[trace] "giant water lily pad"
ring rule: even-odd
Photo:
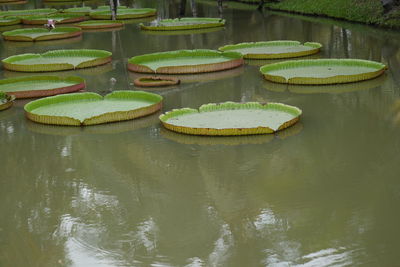
[[[85,87],[85,80],[78,76],[72,76],[64,78],[56,76],[28,76],[24,77],[11,78],[0,80],[0,92],[5,92],[8,94],[13,95],[17,98],[21,98],[40,97],[73,92],[81,90]]]
[[[26,4],[27,2],[27,0],[21,0],[23,1],[16,0],[18,1],[11,1],[1,2],[0,0],[0,5],[15,5]]]
[[[33,101],[25,105],[26,116],[33,121],[46,124],[65,125],[72,125],[76,126],[85,125],[91,125],[132,119],[153,113],[160,109],[162,104],[162,97],[156,94],[139,91],[115,91],[103,97],[95,93],[77,93],[48,97]]]
[[[19,24],[21,23],[21,20],[19,18],[13,17],[8,17],[6,18],[0,18],[0,26],[7,26]]]
[[[89,15],[90,12],[92,12],[92,8],[88,6],[87,7],[83,7],[69,8],[62,10],[63,13],[70,14],[88,15]]]
[[[55,20],[56,24],[61,24],[79,22],[85,20],[85,16],[84,15],[74,14],[54,14],[52,15],[39,15],[23,17],[22,19],[22,23],[24,24],[35,25],[42,25],[47,23],[49,19]]]
[[[18,10],[0,11],[0,17],[16,17],[23,16],[42,15],[47,15],[55,13],[57,13],[57,9],[45,8],[41,9],[36,9]]]
[[[159,31],[180,30],[199,29],[216,27],[220,27],[225,25],[225,20],[217,18],[178,18],[176,19],[165,19],[158,21],[154,21],[147,25],[143,24],[140,24],[141,29],[146,30]]]
[[[281,130],[290,126],[297,122],[302,112],[296,107],[291,106],[278,103],[273,103],[261,104],[256,102],[242,103],[227,102],[220,104],[209,104],[203,105],[198,109],[185,108],[170,111],[160,116],[160,120],[166,128],[173,131],[187,134],[202,135],[243,135],[272,133]]]
[[[352,82],[370,79],[379,76],[387,69],[385,65],[381,63],[372,61],[356,59],[317,59],[313,60],[308,60],[288,61],[261,66],[260,70],[266,79],[274,82],[294,84],[331,84]]]
[[[12,106],[13,102],[13,101],[15,98],[14,96],[6,94],[5,92],[1,91],[0,92],[0,111],[3,110],[4,110]]]
[[[111,10],[111,7],[108,5],[100,5],[102,6],[98,6],[96,10],[93,11],[100,11]],[[121,5],[117,7],[118,10],[123,9],[129,8],[126,6]]]
[[[38,41],[51,40],[69,38],[78,36],[82,35],[81,29],[77,27],[59,27],[54,29],[49,30],[42,28],[23,29],[19,29],[2,33],[4,39],[14,41]]]
[[[128,69],[135,72],[152,73],[165,73],[169,74],[184,73],[196,73],[218,71],[237,67],[243,64],[243,59],[240,53],[232,52],[220,52],[212,50],[200,49],[196,50],[181,50],[148,54],[133,57],[128,60]]]
[[[90,21],[85,21],[77,24],[75,25],[83,29],[99,29],[110,28],[121,27],[124,25],[123,22],[119,21],[111,20],[88,20]]]
[[[148,8],[121,8],[123,9],[118,9],[116,18],[119,19],[130,19],[146,17],[153,16],[156,14],[156,9]],[[101,10],[99,11],[94,11],[90,13],[90,17],[94,19],[110,19],[112,18],[111,11],[109,10]]]
[[[307,42],[303,44],[297,41],[268,41],[266,42],[251,42],[243,43],[232,45],[227,45],[219,48],[220,51],[233,51],[238,52],[242,54],[244,58],[255,59],[274,59],[296,57],[304,56],[314,54],[319,52],[322,46],[320,43],[311,42]]]
[[[134,84],[135,86],[144,87],[159,87],[166,86],[175,85],[180,83],[180,80],[172,77],[163,77],[165,78],[154,76],[144,76],[146,77],[141,77],[134,80]]]
[[[69,50],[57,50],[51,51],[41,54],[25,54],[12,56],[2,60],[3,65],[5,69],[16,71],[29,72],[55,71],[75,69],[97,66],[110,62],[112,53],[104,50],[84,49],[73,49]]]

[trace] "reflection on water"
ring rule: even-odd
[[[24,118],[23,102],[17,101],[13,108],[0,112],[0,140],[2,168],[0,178],[0,266],[351,266],[396,266],[398,262],[398,242],[400,218],[396,208],[400,201],[399,165],[400,145],[399,138],[400,128],[393,123],[396,104],[399,98],[400,64],[399,33],[349,24],[339,26],[319,20],[305,21],[297,17],[249,10],[223,9],[227,24],[224,30],[209,33],[161,36],[142,33],[135,23],[126,25],[120,31],[85,33],[81,42],[62,44],[64,49],[81,48],[103,49],[113,52],[113,63],[104,66],[52,74],[83,76],[87,82],[86,90],[103,94],[115,90],[136,90],[131,83],[135,74],[126,70],[127,59],[140,54],[180,49],[204,48],[215,49],[226,44],[250,41],[284,40],[317,41],[324,45],[320,57],[359,58],[384,62],[389,68],[386,75],[373,80],[346,85],[318,86],[280,86],[265,81],[256,66],[247,65],[230,71],[191,76],[178,87],[161,92],[165,98],[163,112],[174,108],[189,107],[196,108],[205,103],[231,101],[249,101],[282,102],[299,107],[304,111],[300,123],[274,135],[226,139],[179,135],[163,129],[155,115],[132,121],[80,128],[60,127],[36,124]],[[37,53],[61,48],[55,43],[25,47],[9,46],[0,40],[0,58],[21,53]],[[131,1],[125,5],[141,7],[163,4],[166,9],[162,16],[177,16],[176,1]],[[216,6],[197,3],[198,16],[219,16]],[[1,70],[1,78],[28,74]],[[25,8],[39,6],[36,0]]]

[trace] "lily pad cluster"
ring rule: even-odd
[[[133,119],[151,114],[161,109],[162,97],[156,94],[142,91],[116,91],[103,97],[92,92],[72,93],[85,88],[85,81],[78,76],[62,77],[45,75],[22,77],[0,81],[1,107],[12,104],[12,98],[47,97],[33,101],[24,106],[27,118],[38,123],[47,124],[79,126],[105,123]],[[179,79],[167,75],[189,75],[226,70],[240,67],[248,60],[265,60],[295,58],[318,54],[322,48],[321,43],[284,40],[277,40],[224,45],[217,50],[203,49],[168,51],[133,56],[128,61],[127,67],[130,72],[147,74],[134,79],[134,85],[142,87],[169,86],[178,86]],[[202,105],[197,109],[187,108],[175,109],[162,114],[159,118],[166,129],[180,133],[194,135],[227,136],[275,133],[291,126],[299,121],[302,111],[296,107],[280,103],[261,103],[257,102],[237,103],[228,101],[224,103],[211,103]],[[77,36],[82,34],[82,29],[110,28],[124,26],[121,20],[155,16],[156,9],[119,7],[116,21],[111,19],[111,12],[109,6],[101,6],[94,10],[90,7],[70,8],[60,11],[52,9],[43,9],[32,12],[27,10],[0,12],[0,24],[9,25],[18,23],[43,25],[49,18],[59,23],[74,23],[74,27],[58,27],[54,30],[36,29],[20,29],[3,33],[4,39],[15,41],[36,41]],[[275,83],[308,85],[346,83],[375,78],[385,72],[386,66],[378,62],[356,59],[299,59],[267,64],[261,67],[260,71],[265,79]],[[76,49],[74,50],[55,50],[40,54],[25,54],[12,56],[2,60],[4,68],[11,71],[28,72],[42,72],[79,69],[106,64],[111,61],[111,52],[91,49]],[[160,32],[168,34],[185,31],[202,32],[206,29],[221,28],[225,27],[225,20],[218,18],[178,18],[174,19],[158,19],[146,24],[139,24],[145,34]],[[89,16],[92,20],[84,21]]]

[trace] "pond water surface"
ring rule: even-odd
[[[165,99],[163,111],[184,107],[196,108],[205,103],[229,101],[273,101],[297,106],[304,111],[299,124],[274,135],[214,138],[182,135],[163,129],[158,120],[159,113],[138,120],[87,127],[60,127],[37,124],[24,118],[23,106],[31,100],[17,100],[13,108],[0,113],[0,135],[1,161],[0,186],[0,266],[305,266],[397,266],[400,247],[400,177],[400,33],[388,30],[324,19],[320,20],[266,11],[260,13],[252,8],[224,9],[227,27],[196,34],[186,32],[181,35],[152,34],[139,31],[138,23],[154,18],[131,21],[123,29],[97,32],[87,32],[80,38],[32,43],[0,42],[0,59],[17,54],[63,48],[84,48],[103,49],[113,52],[113,63],[99,67],[58,73],[62,75],[78,75],[87,79],[87,90],[103,94],[116,90],[136,89],[132,82],[138,75],[126,69],[127,59],[132,56],[159,51],[201,48],[215,49],[223,45],[247,41],[284,40],[314,41],[324,44],[323,52],[310,58],[359,58],[382,62],[390,68],[385,75],[369,81],[343,85],[319,86],[286,86],[265,81],[257,69],[262,65],[277,61],[247,61],[245,66],[227,71],[197,75],[184,75],[181,85],[151,91],[161,94]],[[160,17],[177,17],[178,6],[171,1],[137,1],[130,6],[159,7]],[[197,7],[198,16],[218,16],[215,4],[201,0]],[[27,75],[1,69],[0,78]]]

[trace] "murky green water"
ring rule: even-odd
[[[197,107],[204,103],[227,101],[275,101],[297,106],[303,110],[302,122],[276,135],[213,138],[181,135],[164,130],[158,122],[158,114],[137,120],[82,128],[49,126],[33,123],[24,118],[23,105],[30,100],[18,100],[13,108],[0,113],[1,174],[0,179],[0,266],[285,266],[398,266],[400,227],[398,208],[400,201],[400,110],[399,106],[400,62],[400,33],[352,24],[247,10],[224,9],[227,28],[198,34],[172,35],[159,35],[140,32],[137,20],[121,29],[101,32],[85,32],[82,38],[33,43],[0,42],[1,58],[21,53],[40,52],[58,48],[88,48],[109,50],[114,53],[112,63],[101,67],[60,73],[64,75],[76,74],[87,79],[87,90],[103,94],[118,89],[135,89],[131,82],[139,75],[126,71],[128,57],[154,52],[188,48],[214,48],[231,43],[283,39],[321,42],[324,46],[323,53],[310,58],[348,57],[381,61],[390,67],[385,76],[361,83],[327,86],[287,86],[264,81],[258,70],[260,65],[275,61],[247,61],[247,66],[223,72],[183,76],[181,85],[152,91],[162,94],[165,98],[164,111],[182,107]],[[216,6],[202,3],[198,7],[199,16],[217,16]],[[177,5],[162,3],[162,16],[177,16]],[[25,74],[1,70],[0,77],[13,77]],[[157,3],[135,3],[136,7],[152,7]]]

